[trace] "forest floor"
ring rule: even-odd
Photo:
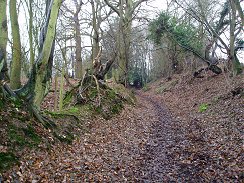
[[[19,164],[2,174],[1,179],[12,181],[17,180],[21,182],[244,182],[243,150],[244,110],[244,99],[243,93],[244,79],[242,75],[235,79],[230,80],[224,75],[215,76],[207,74],[202,78],[193,78],[186,75],[176,75],[171,78],[159,80],[149,85],[145,90],[136,91],[137,102],[135,106],[131,105],[126,105],[121,113],[108,120],[98,117],[87,118],[84,122],[88,130],[80,132],[79,137],[73,140],[72,144],[54,143],[49,147],[42,147],[34,148],[26,154],[22,153]]]

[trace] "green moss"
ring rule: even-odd
[[[107,97],[110,99],[116,99],[117,96],[115,91],[110,89],[111,90],[107,90]]]
[[[98,92],[96,88],[92,89],[91,89],[88,94],[90,99],[92,99],[96,98],[96,97],[98,94]]]
[[[102,108],[103,107],[99,106],[94,108],[95,109],[95,113],[96,112],[99,114],[103,113],[102,112]]]
[[[28,124],[28,128],[24,128],[22,129],[24,132],[25,136],[26,136],[31,139],[32,142],[29,144],[33,145],[37,145],[41,142],[41,138],[36,134],[34,128],[29,125]]]
[[[5,105],[3,100],[1,98],[0,100],[0,110],[4,108]]]
[[[25,138],[23,134],[22,134],[20,129],[19,129],[15,126],[14,125],[10,125],[9,129],[8,130],[8,136],[10,141],[14,143],[15,143],[20,146],[24,146],[24,145],[28,144],[28,143]]]
[[[6,152],[0,152],[0,172],[4,171],[2,170],[6,170],[8,169],[17,163],[18,163],[18,158],[12,153],[8,152],[4,153]]]
[[[123,107],[122,103],[114,103],[114,105],[112,105],[111,110],[112,114],[117,114],[121,112],[119,111],[121,111]]]
[[[23,105],[23,101],[19,99],[14,99],[13,102],[15,108],[19,108]]]
[[[72,91],[66,93],[63,101],[63,105],[65,106],[71,102],[73,95]]]
[[[80,113],[80,109],[77,107],[72,107],[68,108],[64,110],[56,112],[52,111],[45,111],[45,113],[50,115],[54,118],[59,118],[63,116],[65,117],[65,115],[70,115],[68,114],[73,115],[79,115]]]
[[[70,114],[78,114],[79,112],[79,108],[75,107],[70,107],[72,108],[69,108],[66,112]]]
[[[37,145],[41,142],[41,138],[36,134],[34,128],[33,128],[29,125],[28,124],[27,128],[19,128],[13,125],[10,125],[8,129],[8,137],[11,142],[17,145],[22,147],[25,146],[33,147]]]

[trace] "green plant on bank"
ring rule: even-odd
[[[202,103],[199,107],[199,112],[201,112],[201,113],[206,111],[208,109],[209,105],[206,103]]]

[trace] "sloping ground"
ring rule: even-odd
[[[94,122],[90,122],[90,132],[84,134],[80,134],[80,139],[75,140],[71,145],[53,144],[50,150],[39,149],[35,150],[24,156],[20,162],[21,166],[17,166],[13,169],[3,174],[3,178],[11,180],[18,180],[22,182],[79,182],[138,182],[140,179],[141,171],[140,167],[145,158],[146,147],[150,146],[151,142],[149,140],[152,133],[152,121],[158,121],[154,106],[147,101],[139,99],[137,109],[133,106],[126,106],[122,113],[113,119],[107,120],[99,118],[94,118]]]
[[[223,76],[214,76],[209,75],[204,78],[192,80],[190,76],[175,76],[170,81],[162,80],[152,84],[148,92],[137,91],[137,106],[126,106],[120,114],[108,120],[96,116],[83,121],[89,129],[87,133],[81,132],[71,145],[60,143],[52,143],[48,146],[35,148],[21,157],[19,165],[4,173],[0,179],[23,182],[243,182],[243,139],[242,135],[243,129],[243,94],[241,90],[243,86],[243,76],[232,81],[231,85],[226,88],[226,81]]]
[[[244,166],[243,162],[244,156],[243,152],[244,144],[243,132],[244,130],[244,79],[243,75],[231,80],[223,75],[214,76],[208,73],[202,78],[196,78],[194,79],[190,76],[175,76],[169,81],[165,79],[152,84],[148,93],[151,95],[157,94],[157,98],[165,104],[173,115],[175,119],[181,121],[181,129],[185,135],[186,139],[184,139],[190,143],[183,146],[179,155],[182,171],[197,175],[203,182],[212,182],[216,181],[233,182],[242,182],[244,179]]]

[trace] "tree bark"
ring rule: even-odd
[[[62,2],[62,0],[53,0],[53,4],[49,6],[51,12],[50,12],[48,24],[46,34],[44,41],[43,48],[37,63],[35,66],[36,68],[36,80],[34,88],[34,94],[33,103],[39,108],[45,96],[48,89],[48,82],[50,81],[51,75],[51,69],[49,65],[52,65],[53,56],[52,56],[54,48],[54,41],[56,30],[56,26],[58,15],[59,10]]]
[[[101,13],[101,7],[100,9],[96,9],[97,6],[98,8],[98,4],[95,4],[94,0],[91,0],[92,12],[92,26],[93,30],[92,41],[92,59],[93,61],[96,57],[99,51],[99,33],[100,25],[99,16]],[[95,3],[101,3],[99,2],[101,1],[97,2]]]
[[[242,30],[244,30],[244,27],[243,29],[244,25],[244,14],[242,8],[240,4],[240,1],[238,0],[234,0],[234,2],[236,6],[236,8],[241,19],[242,25]]]
[[[32,68],[33,67],[35,58],[33,42],[33,11],[32,7],[33,1],[31,0],[29,0],[29,31],[28,29],[29,38],[30,54],[30,73]]]
[[[230,12],[230,41],[229,58],[230,59],[232,66],[232,70],[234,77],[242,72],[242,69],[239,61],[236,55],[235,50],[235,38],[236,20],[236,11],[237,13],[236,5],[234,1],[237,1],[235,0],[230,0],[231,11]]]
[[[10,0],[10,4],[9,9],[10,7],[10,12],[11,28],[13,41],[12,54],[12,60],[10,76],[10,87],[13,89],[17,89],[21,87],[21,46],[20,36],[19,29],[18,18],[16,6],[16,0]]]
[[[79,11],[77,12],[76,12],[74,17],[75,21],[75,30],[76,38],[75,36],[76,44],[76,67],[75,74],[76,78],[81,79],[82,77],[82,63],[81,50],[82,52],[81,44],[81,40],[80,25],[78,15]]]
[[[6,49],[8,37],[7,20],[6,12],[7,2],[6,0],[2,0],[1,2],[0,0],[0,80],[7,80],[8,78],[8,73],[7,75],[8,68],[7,70],[6,53]]]

